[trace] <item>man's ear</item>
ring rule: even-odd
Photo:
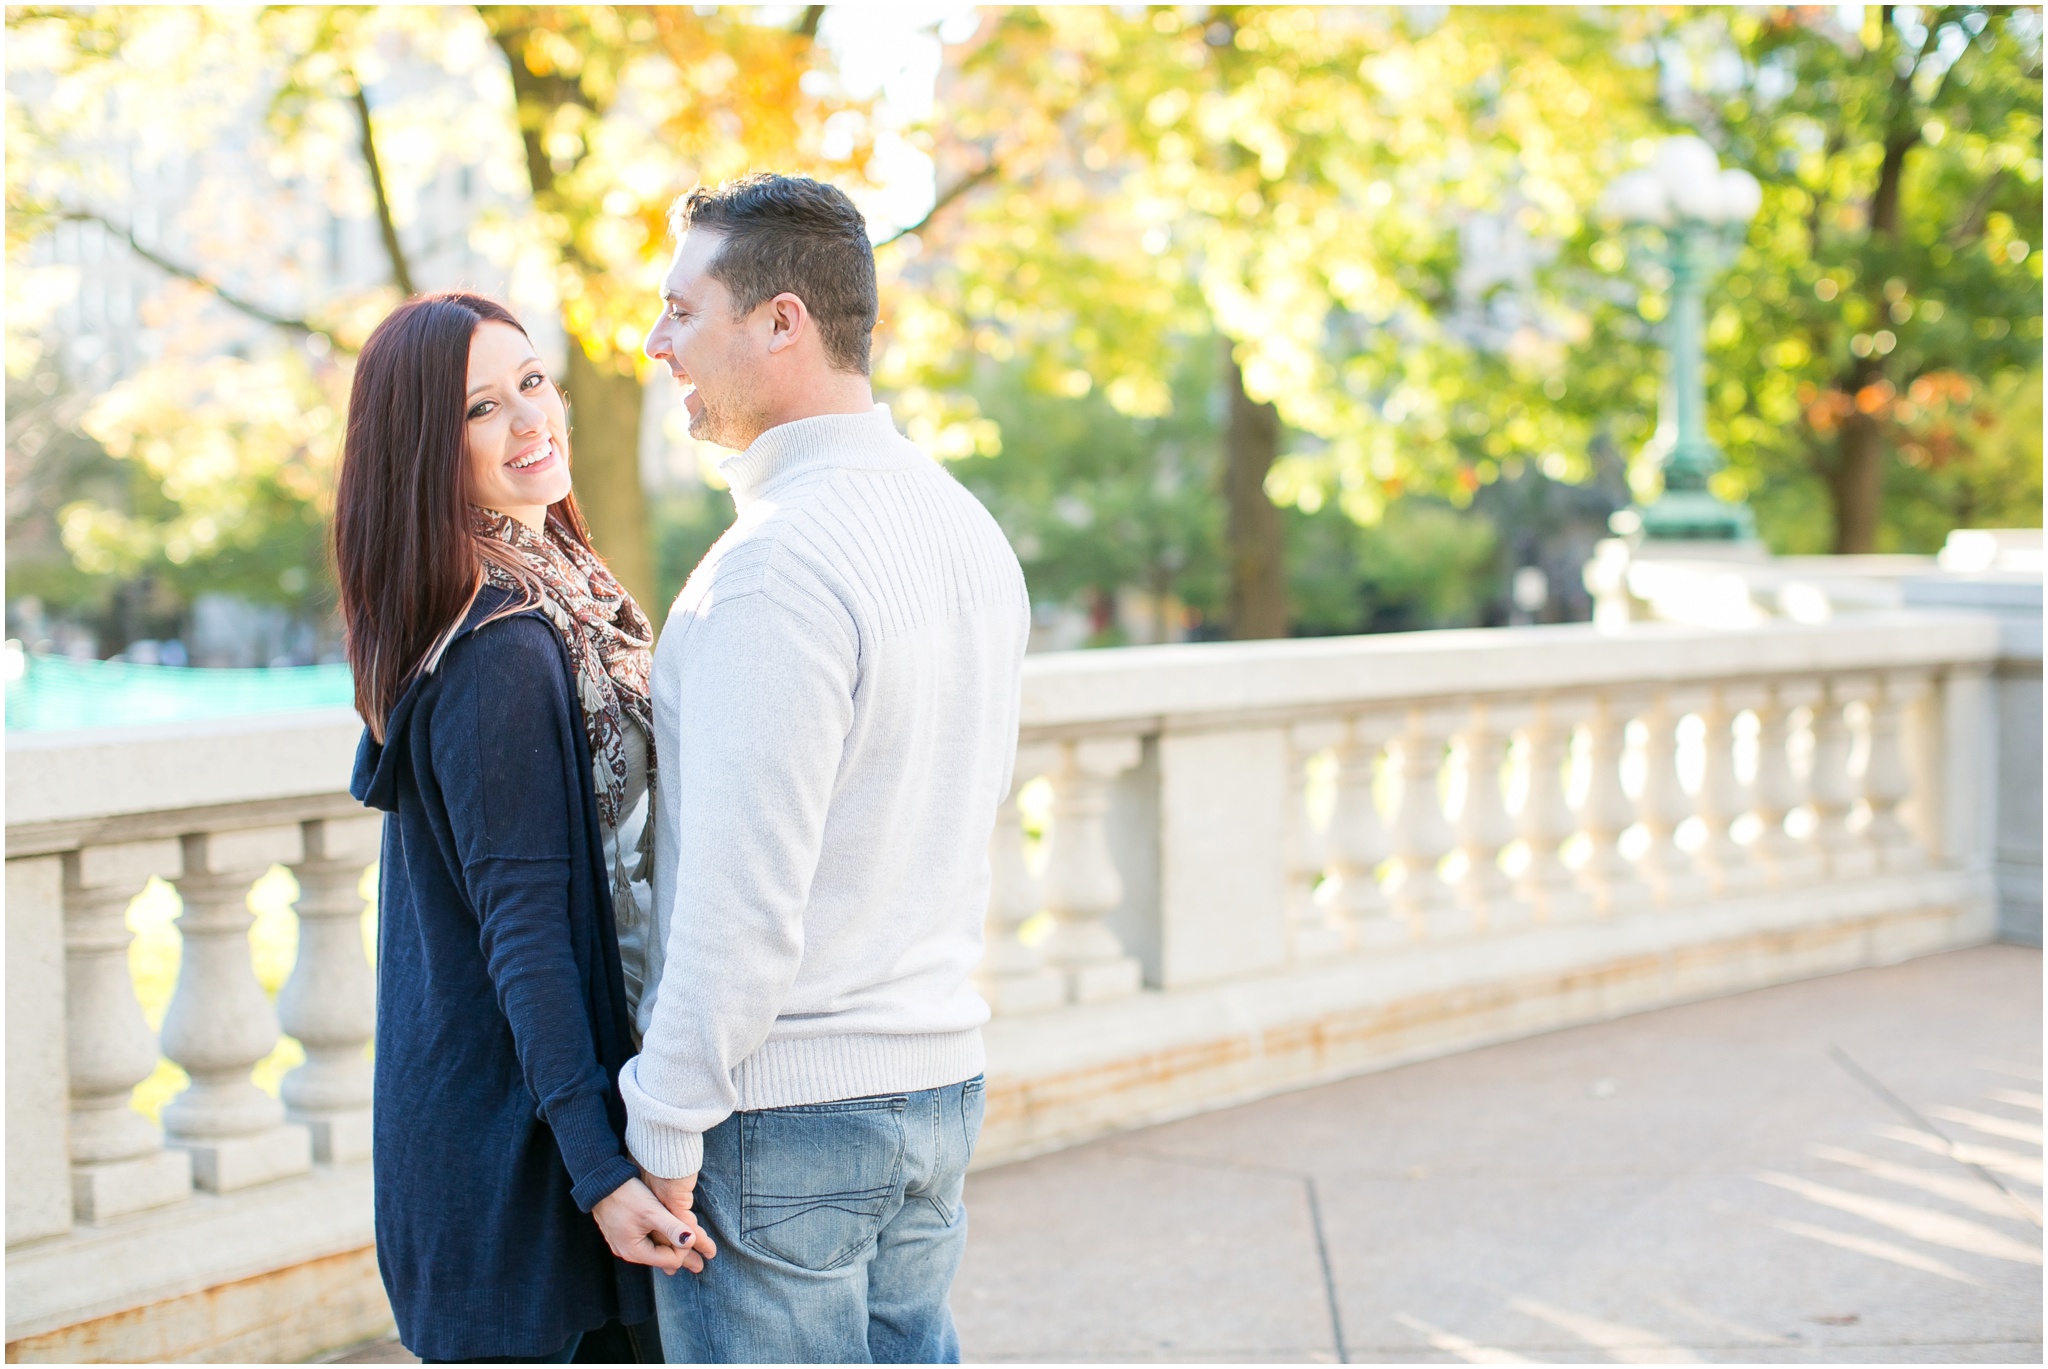
[[[793,346],[809,329],[810,323],[807,309],[800,297],[791,292],[784,292],[767,301],[771,317],[771,333],[768,350],[772,354]]]

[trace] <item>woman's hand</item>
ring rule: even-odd
[[[628,1181],[594,1206],[592,1214],[613,1253],[622,1260],[653,1267],[671,1275],[681,1268],[700,1274],[711,1248],[708,1240],[695,1230],[695,1222],[686,1222],[670,1212],[638,1178]],[[692,1247],[702,1243],[704,1252]]]

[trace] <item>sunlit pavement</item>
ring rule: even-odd
[[[973,1236],[953,1298],[968,1360],[1600,1362],[1801,1361],[2042,1362],[2041,953],[1999,945],[1677,1008],[1467,1053],[1199,1117],[973,1175],[968,1189]],[[387,1341],[347,1356],[357,1362],[411,1358]]]
[[[1586,1361],[2042,1361],[2041,954],[2000,945],[1677,1008],[1468,1053],[1191,1119],[973,1175],[968,1190],[973,1236],[953,1300],[969,1360]]]

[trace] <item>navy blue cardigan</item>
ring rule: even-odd
[[[614,1317],[630,1325],[652,1317],[649,1270],[614,1258],[588,1210],[638,1172],[623,1146],[625,1115],[615,1081],[633,1049],[587,745],[565,647],[537,612],[476,626],[507,599],[487,586],[434,673],[416,679],[391,713],[383,746],[364,733],[350,792],[386,813],[381,856],[373,1167],[378,1260],[404,1346],[426,1359],[543,1355]]]

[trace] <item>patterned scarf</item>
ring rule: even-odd
[[[650,689],[652,632],[644,613],[599,558],[548,524],[543,534],[505,514],[472,506],[472,526],[479,535],[514,548],[541,591],[539,606],[561,636],[567,648],[593,762],[594,787],[604,825],[616,830],[623,814],[627,779],[625,719],[639,723],[648,748],[648,794],[653,794],[655,764]],[[518,593],[534,588],[486,557],[485,582]]]

